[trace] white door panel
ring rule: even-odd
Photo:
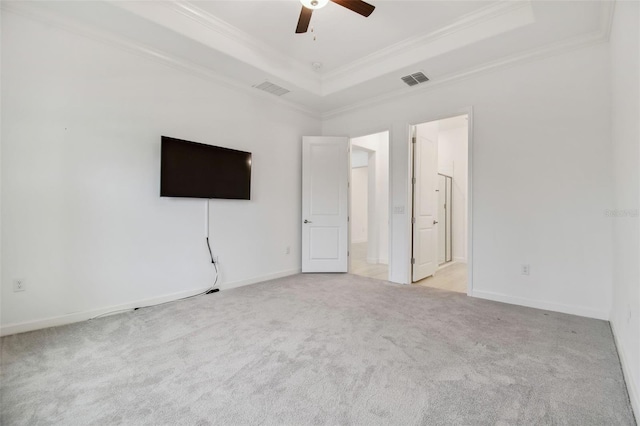
[[[413,216],[414,220],[413,229],[413,257],[412,280],[415,282],[434,274],[437,268],[437,246],[438,242],[437,225],[437,167],[438,163],[437,150],[437,140],[421,135],[419,130],[414,145],[414,175],[415,179],[414,188]]]
[[[302,240],[302,272],[348,272],[348,176],[349,170],[348,139],[344,137],[303,137]]]

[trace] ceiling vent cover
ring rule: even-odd
[[[281,96],[286,94],[290,92],[290,91],[284,88],[272,83],[266,81],[262,83],[254,86],[255,88],[277,96]]]
[[[429,78],[422,72],[417,72],[400,78],[408,85],[411,86],[419,85],[417,84],[428,82]]]

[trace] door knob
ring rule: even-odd
[[[438,221],[434,220],[433,223],[434,225],[440,223]]]
[[[305,219],[304,222],[305,224],[309,223],[313,223],[312,222]]]

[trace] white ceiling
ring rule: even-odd
[[[194,5],[234,26],[255,38],[260,40],[284,54],[308,66],[310,70],[313,62],[321,62],[323,74],[419,34],[436,30],[454,22],[463,16],[495,2],[495,0],[486,2],[454,1],[443,2],[433,1],[371,1],[377,7],[370,17],[365,18],[343,7],[331,2],[324,8],[313,13],[309,32],[305,34],[294,34],[301,8],[299,0],[264,1],[193,1]]]
[[[606,0],[572,1],[506,0],[446,1],[411,1],[369,0],[377,8],[368,19],[332,3],[313,13],[310,27],[314,32],[294,34],[301,6],[298,0],[166,1],[148,0],[143,1],[109,1],[3,2],[4,9],[21,8],[23,12],[45,14],[47,19],[88,32],[186,70],[256,92],[253,87],[267,80],[291,91],[279,100],[318,114],[332,114],[352,105],[432,87],[476,71],[556,52],[607,39],[613,3]],[[405,85],[399,77],[422,70],[432,81],[412,88]],[[323,63],[319,71],[312,67],[313,61]]]

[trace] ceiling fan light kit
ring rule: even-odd
[[[328,0],[300,0],[303,6],[309,9],[319,9],[325,6],[330,1]]]
[[[307,33],[313,10],[319,9],[325,6],[330,0],[300,0],[303,6],[300,15],[296,29],[296,33]],[[361,0],[331,0],[332,2],[344,7],[364,17],[369,17],[376,7]]]

